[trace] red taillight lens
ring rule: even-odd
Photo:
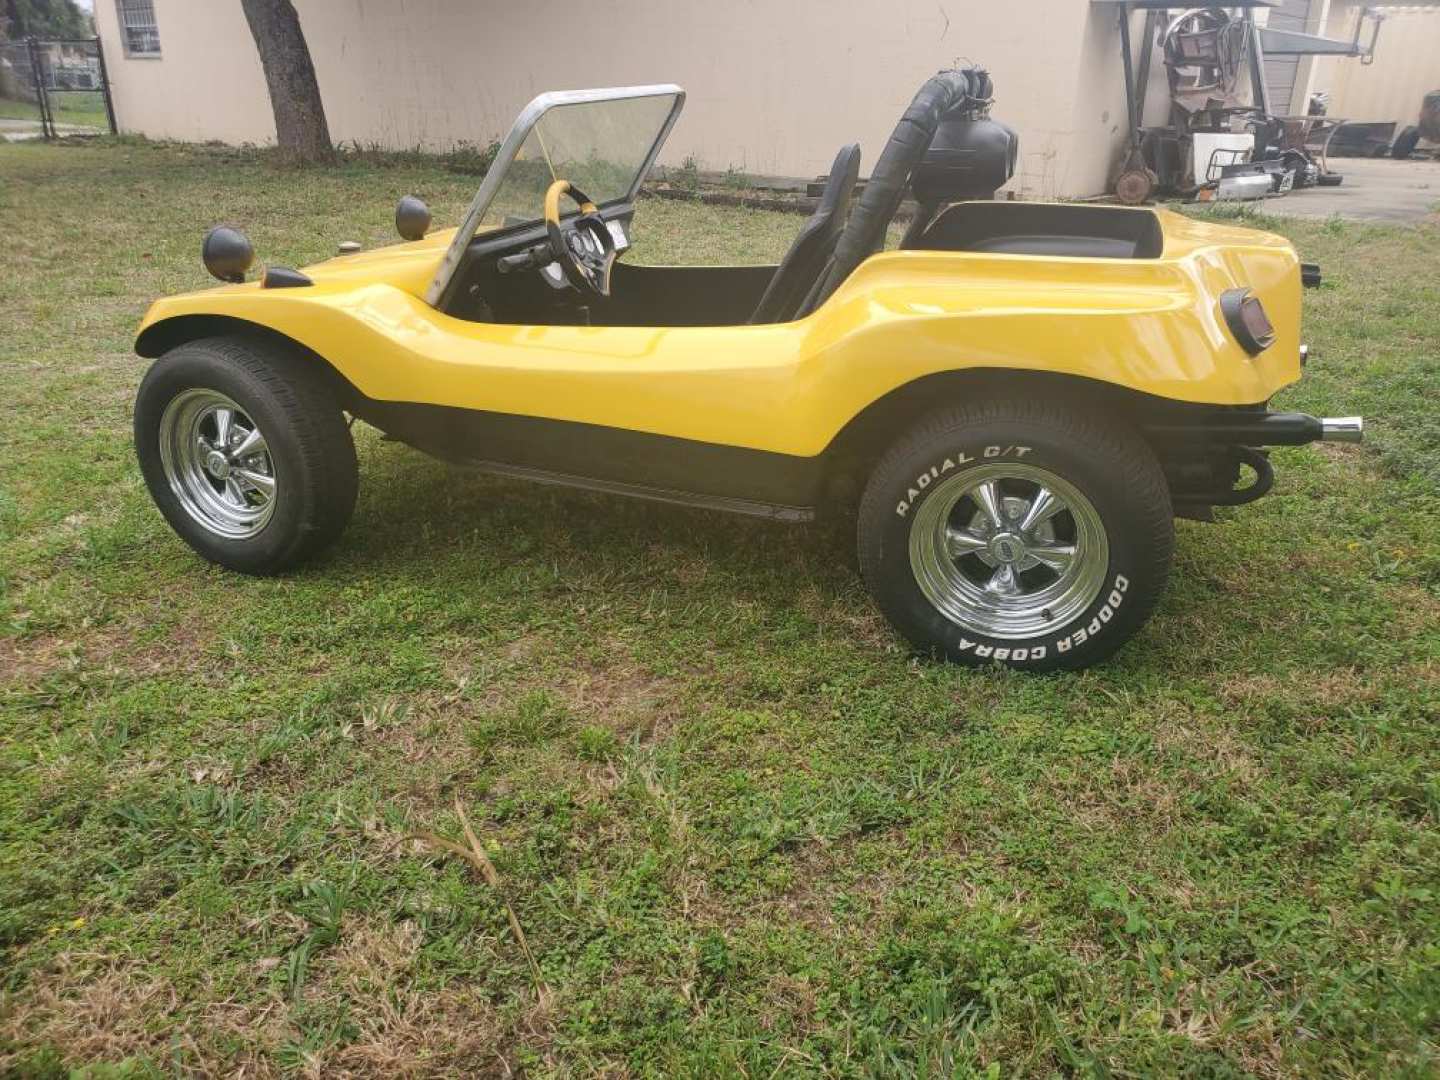
[[[1272,344],[1276,336],[1274,328],[1267,316],[1259,299],[1247,288],[1238,288],[1225,291],[1220,298],[1221,311],[1229,328],[1236,339],[1250,355],[1257,355]]]
[[[1274,329],[1263,308],[1260,300],[1252,295],[1246,298],[1241,304],[1241,316],[1245,326],[1255,340],[1265,346],[1272,344],[1275,336]]]

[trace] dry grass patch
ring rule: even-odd
[[[515,1036],[494,1006],[473,988],[463,985],[421,990],[413,984],[422,935],[413,922],[378,923],[373,920],[346,917],[339,943],[314,964],[313,975],[303,994],[308,1005],[321,1006],[344,1002],[355,1031],[342,1042],[303,1054],[303,1073],[315,1077],[372,1077],[513,1076]],[[534,1015],[527,1015],[522,1022],[532,1024]]]
[[[1200,766],[1207,775],[1232,777],[1244,784],[1251,784],[1260,776],[1261,766],[1241,738],[1229,727],[1197,713],[1185,713],[1179,717],[1161,720],[1156,723],[1153,734],[1154,745],[1161,753],[1173,753],[1186,761]]]
[[[406,1078],[453,1077],[514,1077],[520,1072],[514,1056],[515,1038],[497,1019],[493,1007],[473,992],[460,989],[426,990],[392,988],[370,1000],[364,1013],[352,1013],[360,1030],[352,1041],[305,1054],[303,1073],[309,1077]]]
[[[1262,707],[1269,701],[1283,701],[1292,707],[1297,701],[1304,703],[1307,710],[1342,711],[1347,708],[1371,705],[1381,698],[1381,688],[1374,673],[1351,668],[1334,667],[1328,669],[1285,675],[1255,673],[1224,678],[1219,684],[1220,697],[1229,706],[1248,709]],[[1387,679],[1393,677],[1394,671],[1387,673]]]
[[[1440,654],[1440,594],[1430,589],[1423,588],[1411,583],[1388,586],[1385,592],[1395,611],[1394,629],[1397,636],[1408,638],[1419,638],[1423,641],[1428,637],[1436,654]]]
[[[34,687],[56,676],[83,674],[104,677],[145,678],[181,670],[194,670],[195,660],[214,638],[214,634],[200,626],[184,621],[175,624],[161,639],[139,642],[146,620],[131,618],[119,623],[82,627],[82,633],[0,637],[0,686]]]
[[[683,687],[672,679],[654,675],[633,664],[618,665],[583,671],[564,687],[561,697],[581,720],[601,725],[621,734],[639,730],[646,739],[655,739],[681,714],[680,697]]]
[[[272,1004],[257,1008],[231,1002],[187,999],[165,980],[148,974],[142,966],[91,954],[62,953],[45,969],[33,972],[24,997],[12,997],[0,1010],[0,1074],[9,1075],[26,1061],[25,1051],[48,1046],[74,1067],[148,1057],[158,1061],[181,1057],[187,1074],[202,1077],[273,1076],[276,1071],[267,1054],[280,1044],[284,1027]],[[238,1054],[217,1049],[223,1041],[245,1046]]]

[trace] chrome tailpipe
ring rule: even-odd
[[[1363,439],[1364,422],[1361,416],[1350,416],[1346,417],[1322,417],[1319,422],[1321,427],[1320,440],[1332,442],[1361,443]]]

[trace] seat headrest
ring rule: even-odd
[[[817,209],[819,211],[833,212],[842,198],[847,198],[858,178],[861,156],[861,150],[858,143],[851,143],[841,148],[835,158]]]

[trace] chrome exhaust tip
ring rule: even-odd
[[[1329,417],[1320,419],[1321,430],[1320,441],[1353,443],[1360,444],[1363,440],[1364,420],[1359,416]]]

